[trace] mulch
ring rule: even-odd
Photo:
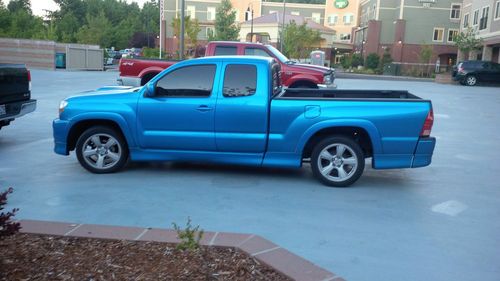
[[[127,241],[26,234],[17,234],[0,240],[0,280],[10,281],[21,280],[84,280],[91,281],[103,280],[205,280],[209,281],[222,280],[255,280],[284,281],[290,279],[245,253],[234,248],[218,247],[208,247],[202,246],[199,250],[189,251],[177,250],[174,244],[157,242]]]

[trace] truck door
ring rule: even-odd
[[[214,115],[217,96],[213,86],[216,76],[217,64],[206,64],[180,67],[164,75],[156,84],[154,97],[144,97],[139,100],[137,117],[139,142],[142,147],[148,149],[215,151]]]
[[[269,88],[267,75],[268,71],[265,64],[224,63],[222,66],[222,86],[217,103],[217,109],[215,115],[215,129],[217,150],[222,152],[253,153],[264,154],[267,142],[268,118]]]

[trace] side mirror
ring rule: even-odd
[[[145,96],[148,97],[154,97],[155,95],[155,87],[154,83],[148,83],[144,86],[145,88]]]

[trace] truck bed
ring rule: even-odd
[[[403,100],[422,100],[421,98],[412,94],[407,91],[397,90],[348,90],[326,89],[310,89],[292,88],[288,88],[278,95],[275,99],[357,99],[383,100],[386,101],[392,99],[400,101]]]

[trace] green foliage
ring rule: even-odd
[[[203,230],[199,230],[199,226],[193,227],[191,224],[191,220],[189,216],[185,229],[181,229],[176,223],[172,223],[174,230],[177,232],[178,238],[182,241],[175,247],[180,250],[185,250],[192,251],[200,248],[200,243],[199,243],[203,236]]]
[[[5,191],[0,193],[0,239],[12,235],[16,233],[21,229],[20,224],[12,221],[12,219],[15,215],[18,209],[14,209],[8,212],[1,212],[4,208],[7,203],[7,195],[13,192],[13,188],[9,188]]]
[[[287,57],[299,59],[307,57],[314,47],[318,47],[321,40],[320,32],[307,27],[305,23],[301,25],[297,25],[295,21],[289,22],[291,24],[286,25],[284,31],[284,48],[283,52]]]
[[[11,0],[8,5],[7,7],[8,9],[11,13],[15,13],[19,11],[24,11],[31,15],[32,14],[30,1],[28,0]]]
[[[354,53],[351,58],[351,66],[355,68],[356,68],[363,65],[363,58],[360,54]]]
[[[78,43],[89,44],[93,44],[103,46],[110,46],[111,41],[110,34],[111,28],[111,24],[106,17],[102,10],[97,16],[91,16],[89,13],[87,16],[87,24],[82,27],[78,32],[76,36]]]
[[[453,40],[459,50],[463,52],[468,56],[469,52],[475,50],[480,50],[482,47],[483,42],[481,38],[476,38],[476,34],[473,30],[472,28],[468,28],[465,32],[459,32],[457,36],[454,37]]]
[[[208,41],[237,41],[239,37],[240,27],[236,21],[236,12],[233,8],[231,2],[228,0],[222,0],[220,4],[218,5],[216,10],[215,29],[215,34],[209,34]]]
[[[351,61],[351,56],[347,55],[345,55],[340,58],[340,64],[342,65],[343,69],[349,69],[351,67],[352,59]]]
[[[373,70],[377,69],[379,65],[380,57],[378,54],[374,53],[370,53],[367,57],[366,60],[366,64],[365,64],[368,69],[372,69]]]
[[[384,53],[381,59],[380,67],[382,67],[382,68],[387,64],[389,64],[393,62],[393,61],[392,57],[390,53],[390,49],[389,48],[385,48]]]
[[[187,48],[190,49],[194,49],[197,44],[197,39],[198,35],[201,30],[199,23],[197,19],[192,20],[189,15],[184,17],[185,35],[184,42]],[[179,38],[181,24],[180,23],[181,18],[177,16],[173,21],[171,25],[174,31],[174,34],[178,36]]]
[[[159,58],[159,48],[147,48],[147,47],[142,49],[143,56],[146,58]]]
[[[432,45],[424,44],[421,47],[420,53],[419,54],[419,58],[421,63],[429,63],[431,59],[433,53],[433,49]]]

